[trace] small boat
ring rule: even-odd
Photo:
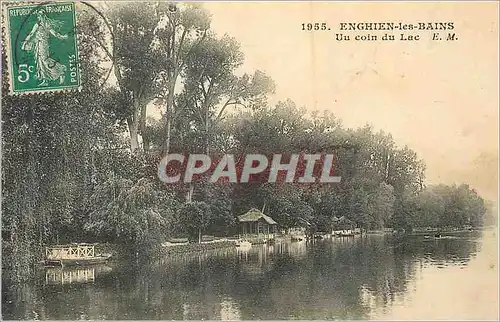
[[[335,236],[340,237],[353,237],[356,235],[353,233],[339,233]]]
[[[252,244],[250,242],[246,241],[237,241],[236,244],[237,247],[244,248],[248,248],[252,246]]]
[[[42,262],[45,266],[50,267],[79,266],[85,266],[105,263],[107,261],[113,256],[110,254],[95,254],[95,244],[82,244],[58,245],[46,247],[45,258]]]
[[[86,258],[68,259],[46,259],[43,264],[47,267],[51,267],[74,266],[87,266],[91,265],[102,264],[108,261],[113,255],[108,254],[104,255]]]
[[[294,233],[290,235],[290,238],[292,242],[297,241],[302,241],[307,239],[307,236],[303,234],[299,233]]]

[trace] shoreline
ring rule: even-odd
[[[185,244],[184,243],[176,245],[177,244],[166,246],[160,246],[158,254],[160,256],[181,254],[182,253],[194,253],[217,249],[232,248],[232,247],[236,248],[236,244],[235,241],[218,241],[216,242],[189,243]]]

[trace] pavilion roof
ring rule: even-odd
[[[270,217],[266,215],[259,210],[255,208],[253,208],[249,210],[249,211],[242,215],[238,216],[239,223],[240,222],[255,222],[262,218],[269,224],[271,225],[275,225],[278,223],[275,221]]]

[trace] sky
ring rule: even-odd
[[[245,61],[242,71],[251,72],[257,69],[264,71],[275,81],[277,88],[272,102],[289,98],[310,110],[329,110],[342,119],[345,126],[354,128],[370,123],[375,129],[390,132],[399,146],[407,145],[418,153],[427,163],[427,183],[468,183],[487,198],[497,200],[498,163],[498,2],[390,3],[296,2],[226,3],[214,2],[203,4],[212,14],[212,27],[219,35],[228,34],[240,42]],[[339,33],[339,22],[364,22],[362,21],[415,23],[420,22],[454,22],[457,41],[431,42],[432,31],[418,32],[422,40],[414,42],[335,41],[335,33]],[[301,30],[301,23],[326,22],[331,29],[327,32],[310,32]],[[349,34],[375,34],[381,36],[383,32],[365,31],[355,32]]]

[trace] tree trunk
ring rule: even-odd
[[[140,108],[137,99],[134,99],[133,106],[134,109],[133,114],[131,117],[127,118],[127,122],[129,130],[130,135],[130,139],[131,153],[135,153],[139,147],[138,136],[139,126],[139,122]]]
[[[210,154],[210,139],[209,118],[209,109],[207,105],[205,115],[205,138],[204,142],[205,146],[205,153],[208,157]],[[210,182],[209,181],[209,177],[207,177],[206,180],[204,187],[204,195],[203,197],[205,201],[209,201],[207,199]]]
[[[205,110],[206,110],[205,115],[205,151],[206,155],[209,155],[210,151],[210,139],[209,120],[209,110],[208,105]]]
[[[167,98],[166,102],[166,106],[167,132],[165,142],[165,155],[168,155],[170,151],[171,129],[174,113],[174,99],[175,83],[178,75],[176,71],[174,70],[171,75],[169,79],[169,85]]]
[[[139,146],[138,139],[138,129],[137,122],[134,121],[133,118],[129,117],[128,119],[127,117],[127,123],[129,131],[130,137],[130,144],[131,152],[133,153],[137,150]]]
[[[189,189],[186,196],[186,202],[192,202],[192,199],[194,191],[194,185],[191,181],[189,184]]]
[[[146,123],[147,109],[146,104],[141,104],[140,109],[140,110],[139,130],[142,137],[143,144],[143,150],[145,151],[149,151],[150,141],[149,137],[145,134],[146,130]]]
[[[171,121],[170,117],[167,117],[166,132],[165,146],[164,153],[165,156],[169,154],[170,148],[171,127]]]

